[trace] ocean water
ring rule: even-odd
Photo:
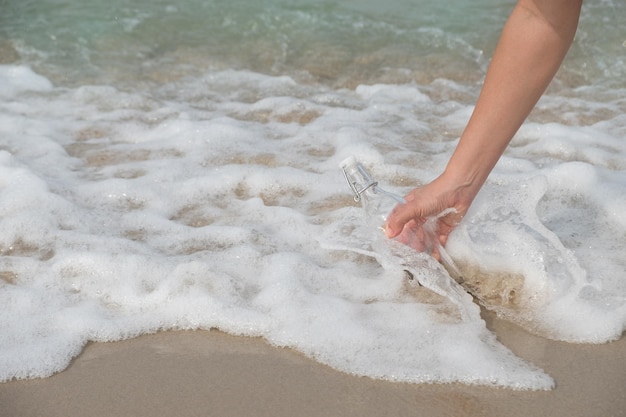
[[[446,248],[463,275],[460,285],[435,260],[389,242],[365,222],[362,208],[354,202],[337,164],[355,155],[387,189],[401,194],[436,177],[444,167],[471,112],[500,29],[515,2],[490,0],[421,1],[209,0],[154,1],[0,0],[0,306],[0,380],[44,377],[63,370],[89,341],[114,341],[167,329],[218,329],[231,334],[263,338],[273,345],[293,348],[340,371],[376,378],[417,383],[457,382],[522,389],[551,389],[552,377],[500,344],[481,318],[479,304],[543,337],[575,343],[602,343],[622,337],[626,319],[626,36],[621,29],[626,18],[626,4],[620,0],[587,0],[576,40],[559,74],[507,150],[461,225],[453,233]]]

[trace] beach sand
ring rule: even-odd
[[[515,325],[485,313],[485,320],[501,341],[518,355],[545,369],[556,380],[557,386],[553,391],[530,392],[459,384],[423,385],[387,382],[348,375],[319,364],[290,349],[271,347],[263,339],[231,336],[217,331],[193,331],[163,332],[114,343],[91,343],[66,371],[44,379],[14,381],[0,384],[0,413],[1,417],[146,416],[419,416],[525,416],[611,417],[626,416],[626,339],[602,345],[575,345],[547,340],[530,334]]]

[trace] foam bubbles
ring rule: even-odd
[[[0,65],[0,96],[4,99],[9,99],[20,93],[29,92],[43,92],[50,91],[52,87],[52,83],[44,77],[37,74],[27,67],[16,65]]]
[[[616,162],[626,151],[614,131],[623,128],[619,116],[582,129],[564,124],[530,124],[522,130],[463,223],[451,237],[447,248],[466,276],[462,287],[451,279],[445,269],[425,255],[392,245],[377,231],[366,227],[336,164],[355,154],[380,180],[399,193],[433,178],[443,167],[454,144],[453,135],[439,132],[442,125],[462,126],[467,116],[467,88],[452,81],[421,85],[364,85],[353,90],[312,85],[286,76],[274,77],[247,71],[217,71],[126,92],[111,85],[57,88],[27,67],[1,67],[13,100],[0,102],[0,175],[0,302],[5,307],[0,314],[0,380],[46,376],[63,369],[88,341],[112,341],[166,329],[219,329],[233,334],[262,337],[277,346],[288,346],[344,372],[398,381],[417,382],[458,382],[526,389],[550,389],[554,383],[547,374],[509,352],[488,330],[468,290],[486,306],[540,334],[567,341],[601,342],[619,337],[626,321],[623,249],[626,227],[620,203],[624,201],[623,166]]]
[[[46,376],[63,369],[88,341],[112,341],[166,329],[219,329],[234,334],[264,338],[275,345],[288,346],[346,373],[407,382],[458,382],[524,389],[550,389],[552,378],[503,347],[487,329],[472,295],[484,306],[542,336],[566,341],[599,343],[620,337],[626,322],[625,260],[626,218],[624,65],[619,31],[607,31],[623,22],[624,2],[585,3],[574,47],[549,91],[509,147],[462,224],[449,239],[448,250],[465,273],[461,287],[430,257],[390,244],[381,234],[367,228],[336,165],[347,156],[356,155],[379,181],[400,194],[433,179],[443,169],[471,113],[490,51],[509,10],[484,4],[468,13],[466,5],[344,2],[329,8],[306,2],[285,8],[283,2],[222,2],[209,8],[200,0],[185,0],[171,6],[146,1],[133,10],[120,4],[72,1],[64,10],[47,2],[6,4],[0,17],[3,41],[10,44],[12,65],[0,65],[0,360],[0,380]]]

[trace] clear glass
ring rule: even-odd
[[[398,195],[383,189],[356,158],[350,157],[340,164],[347,182],[354,195],[355,201],[360,202],[366,214],[367,221],[370,226],[384,230],[384,225],[391,210],[398,204],[406,204],[406,200]],[[452,259],[438,240],[436,234],[436,224],[438,216],[427,219],[423,225],[407,228],[395,239],[419,252],[423,252],[433,255],[438,258],[451,274],[460,277],[460,273]]]
[[[355,201],[361,202],[369,222],[373,226],[379,228],[383,227],[391,210],[399,203],[404,205],[407,201],[401,196],[382,189],[361,163],[357,161],[355,157],[350,157],[341,163],[345,177],[354,195]]]

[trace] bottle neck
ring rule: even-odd
[[[346,180],[353,193],[355,202],[360,202],[365,194],[366,195],[389,198],[395,201],[396,203],[405,204],[406,200],[399,195],[387,191],[379,187],[378,183],[358,161],[352,159],[347,163],[341,166]]]
[[[344,175],[354,195],[354,201],[360,202],[363,194],[371,193],[375,193],[378,182],[374,180],[364,167],[358,162],[354,161],[348,165],[342,167]]]

